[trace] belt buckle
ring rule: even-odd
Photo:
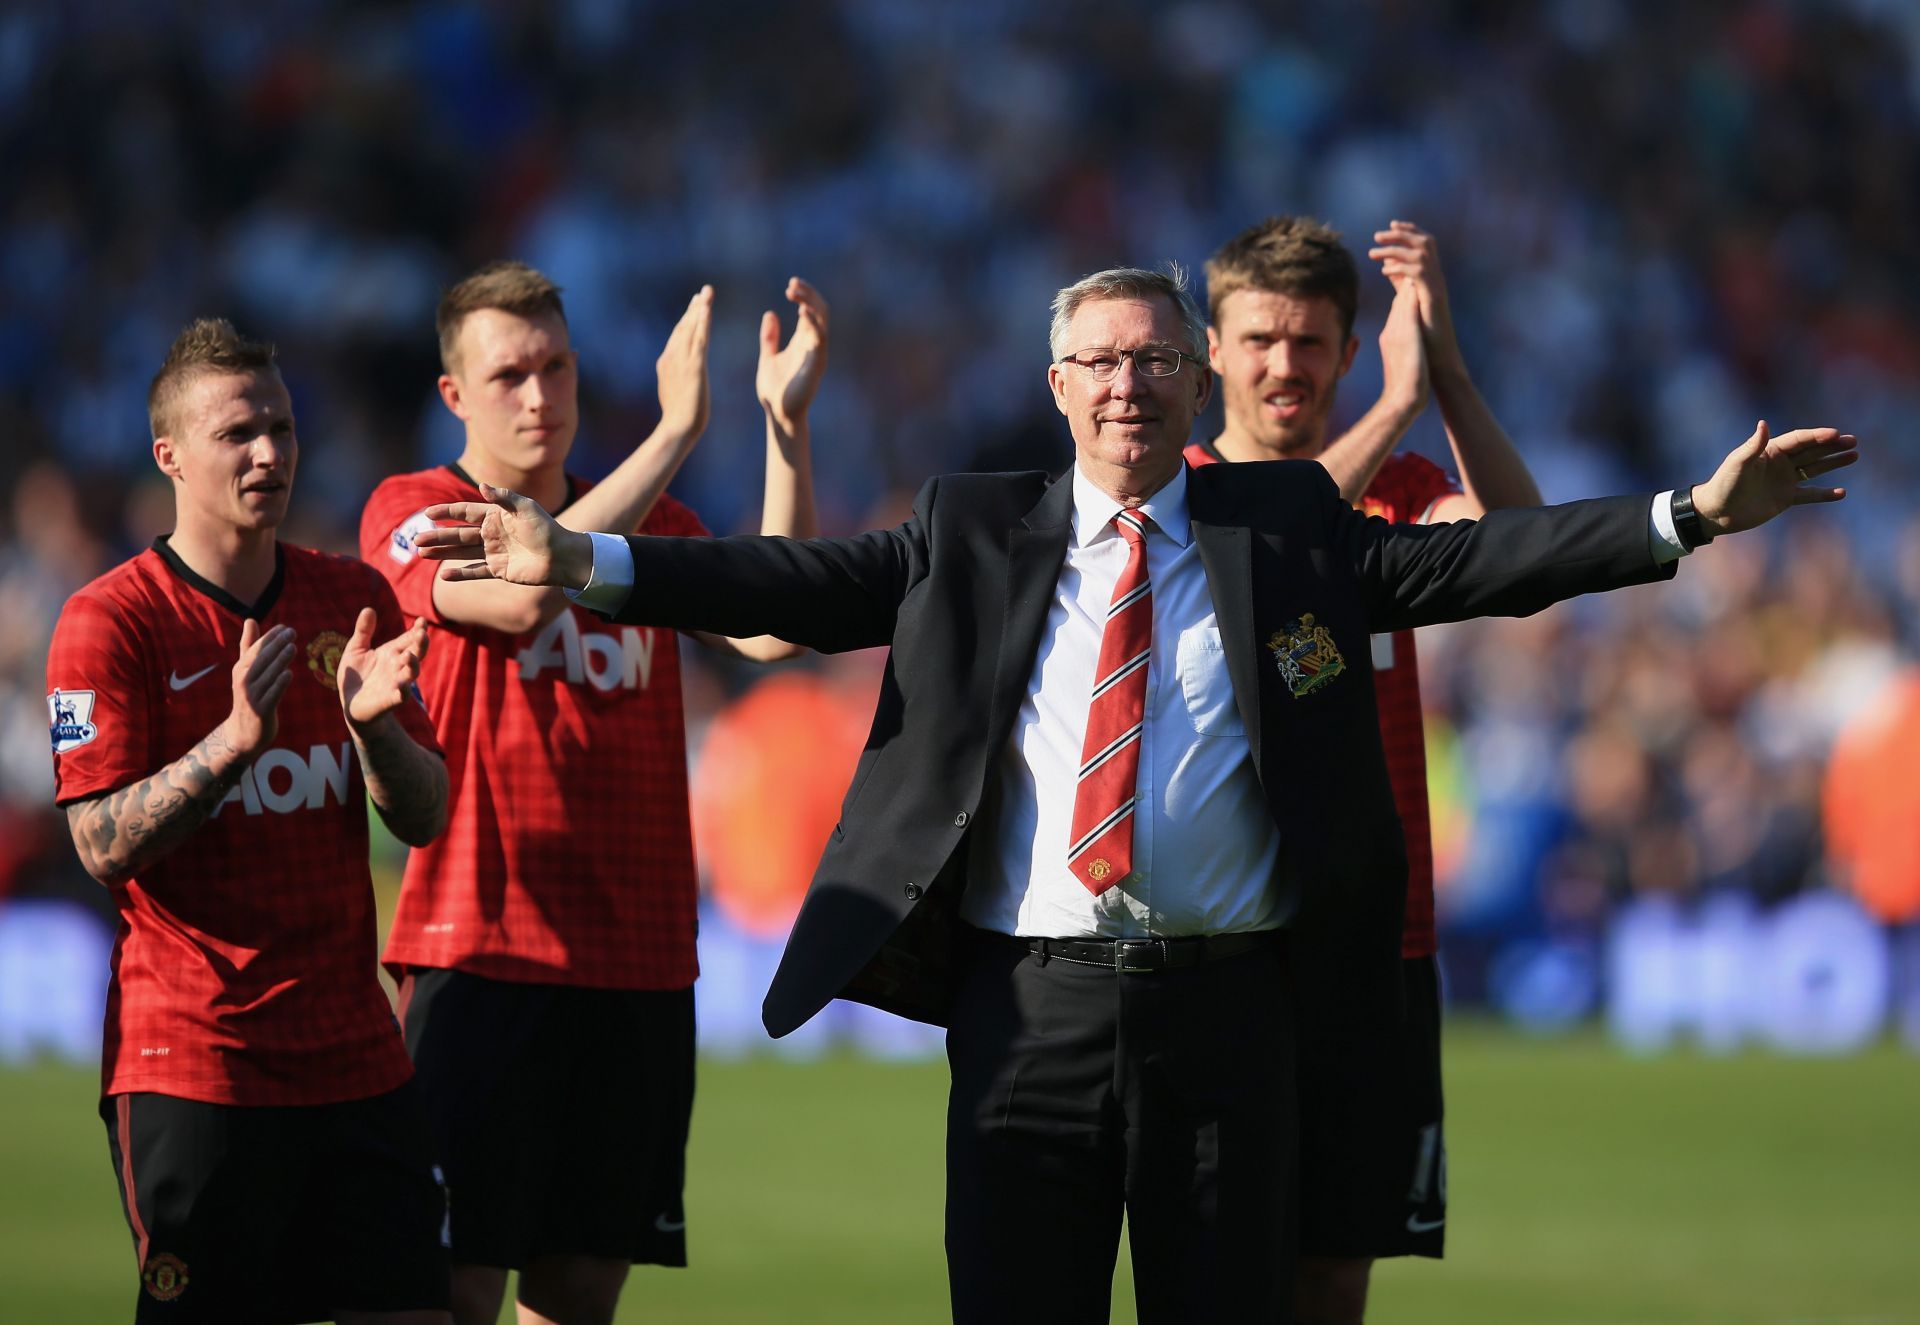
[[[1158,968],[1151,960],[1151,954],[1162,941],[1157,939],[1113,939],[1114,970],[1119,974],[1136,973],[1150,973]],[[1127,954],[1137,951],[1145,955],[1149,959],[1139,964],[1128,963]]]

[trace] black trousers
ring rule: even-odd
[[[1130,974],[1035,956],[1015,939],[973,932],[947,1037],[952,1080],[948,1120],[946,1239],[954,1320],[961,1325],[1030,1321],[1058,1325],[1107,1323],[1122,1213],[1127,1217],[1141,1324],[1288,1320],[1295,1235],[1296,1120],[1293,1017],[1281,943],[1194,967]]]

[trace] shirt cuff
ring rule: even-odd
[[[611,615],[624,605],[630,595],[634,581],[634,568],[631,549],[625,537],[599,532],[590,532],[593,553],[591,574],[587,585],[578,590],[566,589],[567,596],[576,604],[602,614]]]
[[[1685,556],[1688,550],[1682,543],[1673,522],[1671,506],[1674,490],[1666,490],[1655,497],[1650,511],[1649,544],[1656,565],[1664,565]],[[629,582],[631,578],[630,555],[629,551]],[[598,572],[598,560],[596,556],[596,576]]]

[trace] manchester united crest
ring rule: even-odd
[[[1282,677],[1297,700],[1323,687],[1344,671],[1346,665],[1328,627],[1316,625],[1313,613],[1306,613],[1273,634],[1267,643]]]
[[[146,1294],[158,1301],[172,1301],[181,1295],[189,1284],[188,1268],[184,1261],[170,1253],[158,1253],[148,1258],[141,1275]]]
[[[340,657],[349,639],[339,631],[327,630],[318,633],[307,646],[308,666],[318,681],[330,689],[338,689],[336,674]]]

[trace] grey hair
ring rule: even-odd
[[[1179,262],[1168,262],[1164,272],[1137,268],[1117,268],[1096,272],[1059,291],[1053,300],[1050,339],[1051,358],[1057,361],[1066,351],[1065,338],[1074,315],[1084,303],[1106,300],[1164,297],[1174,305],[1183,327],[1186,343],[1181,349],[1204,362],[1206,357],[1206,320],[1191,293],[1186,272]]]

